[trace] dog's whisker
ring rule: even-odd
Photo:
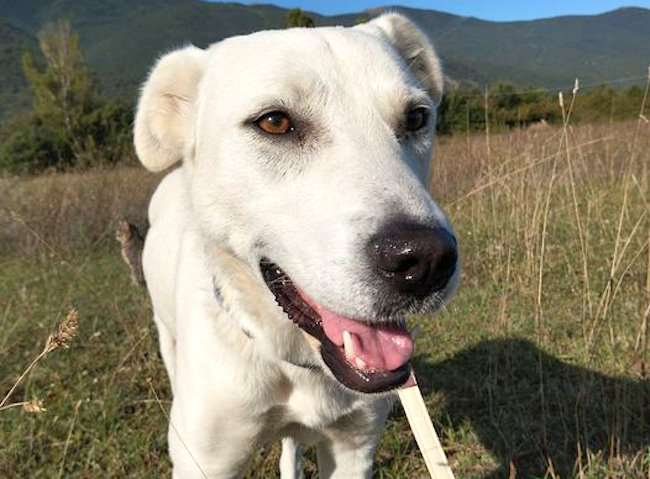
[[[283,276],[285,277],[279,277],[269,281],[268,283],[272,285],[285,284],[289,285],[293,285],[294,284],[292,280],[287,276]]]

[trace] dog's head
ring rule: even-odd
[[[402,16],[390,14],[353,28],[325,28],[266,31],[223,41],[203,50],[191,46],[161,57],[143,88],[135,124],[135,144],[140,160],[150,170],[162,170],[183,159],[193,211],[209,242],[227,251],[249,270],[265,298],[280,305],[259,321],[286,321],[287,317],[320,343],[318,362],[344,385],[360,392],[379,392],[398,387],[408,379],[413,343],[403,321],[407,314],[433,312],[448,298],[457,285],[459,272],[456,240],[447,219],[426,191],[438,101],[442,96],[443,80],[437,56],[423,33]]]

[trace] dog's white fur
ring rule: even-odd
[[[271,257],[313,300],[346,317],[374,318],[377,292],[364,267],[363,243],[388,219],[399,214],[423,223],[450,228],[446,218],[426,192],[434,121],[419,135],[400,139],[395,132],[408,104],[429,106],[432,112],[442,93],[442,76],[435,52],[423,34],[405,18],[391,13],[355,28],[328,28],[269,31],[228,39],[203,50],[190,46],[161,57],[143,88],[135,122],[135,145],[141,161],[149,170],[160,171],[183,159],[183,165],[163,179],[150,202],[150,224],[143,259],[163,356],[174,394],[168,441],[176,478],[240,478],[255,449],[277,436],[284,438],[280,466],[282,479],[300,478],[299,443],[316,444],[321,478],[370,478],[375,445],[393,400],[391,395],[360,395],[345,389],[330,376],[305,334],[287,318],[260,277],[260,257]],[[261,133],[249,120],[278,106],[293,112],[308,125],[299,140],[283,141]],[[445,289],[446,297],[456,287],[458,271]],[[304,368],[303,364],[316,364],[322,369]]]

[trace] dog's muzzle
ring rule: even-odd
[[[421,299],[445,288],[457,268],[458,256],[456,239],[447,229],[413,223],[398,222],[389,224],[372,237],[365,248],[377,276],[385,286],[389,293]]]

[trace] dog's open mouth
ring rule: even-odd
[[[405,384],[410,376],[410,361],[413,351],[413,341],[403,321],[387,324],[375,325],[362,321],[341,316],[317,304],[295,286],[287,274],[277,265],[265,259],[260,264],[262,275],[269,289],[274,295],[277,302],[292,321],[304,331],[320,342],[320,353],[325,363],[337,380],[350,389],[365,393],[376,393],[389,391]]]

